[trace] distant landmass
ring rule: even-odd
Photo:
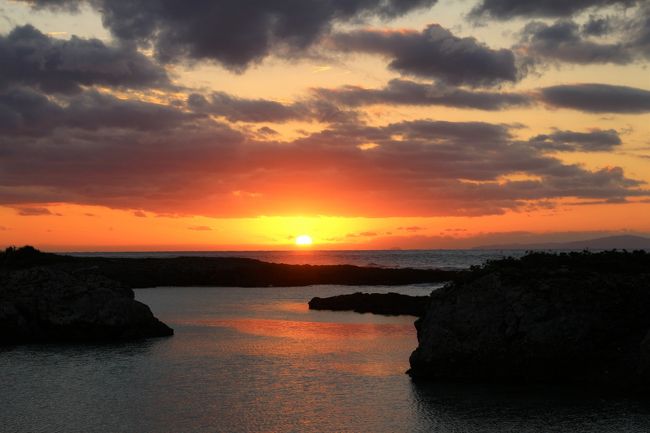
[[[535,250],[563,249],[568,250],[605,250],[614,249],[641,250],[641,249],[650,251],[650,238],[640,236],[628,235],[621,235],[619,236],[611,236],[579,241],[565,242],[532,243],[526,244],[522,243],[500,244],[488,245],[476,247],[473,249],[512,249]]]
[[[123,257],[84,257],[45,253],[29,246],[16,249],[10,246],[4,253],[0,251],[0,277],[6,272],[37,267],[46,267],[70,273],[92,273],[120,283],[125,286],[131,288],[167,287],[171,286],[188,287],[206,286],[219,287],[265,287],[269,286],[290,287],[320,284],[345,285],[402,285],[446,282],[457,276],[459,271],[439,269],[424,269],[365,267],[349,265],[294,265],[265,262],[253,259],[234,257],[200,257],[196,256],[127,258]],[[0,295],[2,288],[2,280],[0,279]]]

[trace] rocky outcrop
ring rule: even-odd
[[[537,381],[570,382],[647,390],[650,378],[650,253],[605,252],[596,254],[578,253],[556,255],[539,253],[526,256],[519,260],[510,259],[492,262],[474,269],[463,277],[432,294],[430,304],[424,316],[416,322],[419,345],[410,358],[412,377],[446,381],[491,381],[524,382]]]
[[[100,273],[112,279],[122,282],[131,287],[184,286],[258,287],[277,286],[283,287],[322,284],[355,285],[399,285],[447,281],[457,274],[453,271],[416,269],[395,269],[364,267],[348,265],[294,265],[269,263],[247,258],[213,257],[178,257],[176,258],[144,258],[140,259],[116,258],[82,258],[65,266],[95,266]]]
[[[390,292],[385,294],[375,293],[365,293],[357,292],[352,294],[334,296],[325,298],[315,297],[309,301],[309,308],[313,310],[352,311],[359,313],[370,313],[384,315],[406,315],[419,316],[423,315],[430,300],[429,296],[411,296]]]
[[[459,272],[450,270],[364,267],[349,265],[294,265],[271,263],[245,258],[223,257],[122,258],[92,257],[79,257],[47,253],[43,253],[31,247],[27,246],[18,249],[9,247],[4,253],[0,252],[0,268],[21,269],[36,266],[48,266],[71,272],[79,270],[92,269],[96,273],[133,288],[143,288],[161,286],[209,286],[234,287],[301,286],[323,284],[350,285],[399,285],[441,282],[448,281],[456,276]]]
[[[29,269],[9,270],[0,270],[0,345],[36,342],[92,342],[112,340],[126,340],[173,335],[173,330],[155,318],[147,306],[134,300],[134,294],[132,290],[102,276],[87,271],[68,272],[46,267],[34,267]]]

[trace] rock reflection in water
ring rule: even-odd
[[[0,353],[0,431],[23,432],[79,432],[90,433],[173,432],[371,432],[375,433],[424,432],[482,433],[487,432],[650,432],[650,412],[640,402],[559,391],[537,394],[501,388],[414,384],[404,372],[408,367],[408,356],[417,344],[411,318],[300,309],[311,298],[361,290],[354,287],[323,286],[299,288],[164,288],[136,291],[137,297],[177,330],[176,337],[123,345],[90,347],[50,346],[24,346]],[[398,290],[413,294],[424,294],[429,288],[405,287]],[[387,286],[385,292],[397,290]]]
[[[578,388],[546,385],[517,386],[490,384],[446,384],[426,382],[413,382],[411,388],[415,411],[419,425],[427,425],[430,432],[472,432],[495,433],[512,432],[523,433],[554,432],[580,432],[601,433],[624,432],[629,433],[650,431],[650,402],[636,400],[620,395],[607,395]]]

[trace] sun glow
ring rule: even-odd
[[[312,245],[313,241],[310,235],[300,235],[296,237],[295,241],[296,245],[301,246],[307,246]]]

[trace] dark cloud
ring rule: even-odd
[[[572,19],[564,17],[550,24],[536,21],[527,24],[521,32],[522,40],[515,48],[530,62],[531,58],[535,61],[547,60],[581,64],[602,63],[625,64],[644,61],[650,58],[650,3],[637,2],[638,6],[629,11],[619,10],[609,14],[592,14],[580,24]]]
[[[350,233],[346,234],[346,238],[350,239],[359,238],[370,238],[374,237],[379,236],[379,233],[371,231],[366,231],[364,232]]]
[[[650,59],[650,4],[646,3],[641,7],[640,7],[632,19],[627,18],[623,21],[630,30],[628,35],[629,43],[628,41],[629,46],[647,59]]]
[[[520,93],[495,92],[471,90],[439,84],[424,84],[405,80],[393,79],[382,89],[368,89],[356,86],[348,86],[332,89],[321,88],[312,90],[317,97],[346,106],[353,107],[376,104],[428,106],[443,106],[487,110],[499,110],[512,107],[527,106],[533,103],[528,95]]]
[[[454,35],[448,30],[436,24],[431,24],[421,32],[394,30],[359,30],[333,35],[332,40],[335,46],[342,51],[380,54],[390,59],[389,67],[403,74],[439,80],[447,85],[488,86],[517,81],[518,73],[513,52],[506,49],[494,50],[480,43],[472,37],[460,38]]]
[[[591,201],[618,201],[631,197],[650,195],[639,181],[628,178],[619,167],[592,171],[578,165],[567,164],[547,154],[540,142],[555,145],[587,146],[585,135],[565,131],[549,134],[549,138],[527,141],[515,140],[510,125],[479,122],[453,122],[426,120],[398,122],[382,126],[370,126],[358,122],[336,123],[321,131],[290,142],[261,139],[254,132],[236,131],[219,122],[185,114],[181,108],[166,107],[179,113],[164,129],[152,122],[145,127],[52,127],[37,135],[29,135],[15,129],[0,129],[0,203],[16,207],[61,202],[97,205],[165,214],[198,214],[229,217],[240,216],[305,214],[383,216],[482,215],[496,214],[558,199],[574,197]],[[374,148],[363,150],[362,143],[376,143]],[[81,94],[82,98],[97,96]]]
[[[208,226],[191,226],[187,229],[194,231],[212,231],[212,228]]]
[[[224,92],[215,92],[207,97],[197,94],[190,94],[187,102],[190,109],[198,113],[209,114],[223,117],[232,122],[259,122],[282,123],[290,121],[316,121],[326,123],[342,123],[357,120],[357,113],[341,110],[335,105],[325,100],[313,99],[286,104],[275,101],[263,99],[248,99],[235,97]]]
[[[540,89],[541,99],[549,105],[561,108],[568,108],[582,111],[600,113],[625,113],[636,114],[650,112],[650,91],[631,87],[588,83],[586,84],[574,84],[553,86]]]
[[[473,121],[465,122],[436,121],[428,120],[416,120],[396,123],[384,127],[379,130],[392,136],[398,134],[404,139],[429,141],[433,139],[437,142],[445,142],[449,143],[457,141],[465,146],[479,146],[483,143],[489,143],[490,147],[498,143],[503,143],[509,140],[511,136],[510,129],[507,125]]]
[[[45,96],[37,92],[30,89],[20,88],[10,88],[0,92],[0,133],[5,134],[18,134],[39,135],[49,131],[57,126],[59,121],[64,115],[64,109],[56,103],[52,102]]]
[[[613,24],[609,17],[602,17],[594,15],[591,15],[588,20],[581,26],[581,30],[582,34],[590,36],[596,36],[601,37],[606,35],[613,31]]]
[[[481,0],[479,4],[473,9],[470,15],[475,18],[484,17],[486,16],[498,19],[508,19],[516,17],[565,17],[593,8],[599,8],[611,6],[631,7],[638,3],[636,0],[526,0]]]
[[[275,130],[269,127],[265,126],[260,128],[255,132],[260,135],[264,137],[267,137],[276,136],[280,134]]]
[[[188,105],[192,110],[216,115],[224,117],[231,121],[258,122],[267,122],[282,123],[287,121],[300,119],[306,117],[308,114],[293,105],[286,105],[282,103],[274,101],[261,99],[247,99],[237,98],[223,92],[214,92],[209,96],[209,100],[202,95],[196,94],[191,94],[188,99]]]
[[[35,136],[49,134],[53,129],[76,128],[90,130],[106,128],[119,128],[149,130],[173,128],[188,119],[196,118],[197,115],[185,113],[169,106],[135,100],[125,100],[94,91],[89,91],[62,98],[58,103],[33,89],[18,87],[11,87],[0,91],[0,134],[25,135]]]
[[[115,87],[138,88],[169,86],[169,80],[164,69],[130,46],[110,46],[97,39],[82,39],[74,36],[68,40],[60,40],[48,36],[29,25],[14,28],[9,34],[0,36],[0,88],[17,84],[37,87],[44,92],[69,94],[80,92],[82,86],[102,85]]]
[[[209,95],[192,94],[188,97],[187,105],[193,112],[218,116],[222,117],[232,122],[259,122],[282,123],[292,121],[316,121],[324,123],[347,123],[359,120],[359,113],[348,109],[374,104],[429,106],[444,106],[488,110],[498,110],[514,107],[531,105],[533,102],[531,96],[521,93],[494,92],[471,90],[439,84],[424,84],[405,80],[393,79],[382,89],[370,89],[354,86],[346,86],[339,88],[315,88],[307,98],[291,103],[285,103],[263,99],[251,99],[239,98],[223,92],[215,92]],[[259,131],[262,135],[273,135],[273,131]]]
[[[85,3],[85,0],[24,0],[25,2],[30,4],[34,7],[38,9],[45,8],[56,10],[73,11],[78,11],[80,6]]]
[[[542,150],[557,151],[581,151],[585,152],[602,151],[608,151],[622,144],[622,143],[617,131],[613,130],[601,130],[597,129],[589,132],[585,132],[563,131],[559,130],[549,134],[539,135],[528,140],[534,145]]]
[[[240,70],[272,53],[281,50],[295,52],[307,49],[336,23],[358,20],[374,16],[385,18],[396,17],[415,9],[433,6],[437,0],[251,0],[243,3],[239,0],[222,0],[218,1],[188,0],[182,2],[171,0],[128,1],[118,0],[88,0],[102,15],[103,23],[119,39],[145,46],[152,44],[158,58],[164,61],[175,61],[181,58],[199,60],[215,60],[234,70]],[[77,6],[80,1],[50,0],[31,0],[32,4],[39,7],[70,5]]]
[[[409,226],[405,227],[398,227],[397,230],[401,230],[410,232],[414,232],[424,230],[426,230],[426,228],[417,226]]]
[[[18,27],[0,40],[0,97],[0,203],[32,213],[49,203],[66,202],[127,209],[137,215],[207,215],[224,217],[297,214],[391,216],[478,215],[551,207],[556,200],[576,199],[582,203],[620,203],[634,197],[642,199],[650,196],[643,182],[628,177],[619,166],[594,170],[553,157],[553,151],[597,151],[613,149],[622,143],[616,130],[556,131],[526,139],[514,138],[516,125],[475,122],[450,122],[425,119],[374,126],[362,123],[354,108],[373,104],[459,107],[492,110],[529,105],[536,97],[551,106],[594,112],[635,113],[650,112],[650,91],[602,84],[575,84],[543,88],[535,95],[474,89],[516,82],[520,77],[512,50],[494,50],[471,38],[461,38],[435,24],[420,32],[391,30],[331,31],[335,23],[358,23],[371,16],[394,17],[412,9],[432,5],[436,0],[256,0],[252,3],[156,0],[145,2],[87,0],[100,14],[120,45],[76,38],[66,41],[50,38],[31,27]],[[186,101],[158,104],[137,100],[123,100],[89,86],[136,88],[170,86],[165,71],[134,47],[152,47],[160,61],[212,60],[238,71],[270,54],[296,56],[321,39],[346,52],[378,54],[390,59],[389,67],[403,74],[436,81],[434,85],[400,79],[376,90],[351,87],[316,89],[305,98],[290,103],[254,98],[240,98],[221,92],[190,95]],[[593,42],[592,37],[611,34],[611,26],[595,16],[581,27],[571,21],[529,24],[524,33],[526,47],[539,58],[577,62],[627,62],[648,46],[642,18],[636,18],[624,42]],[[594,1],[519,3],[523,8],[511,8],[512,15],[561,15],[558,11],[581,11],[593,6],[634,2]],[[264,125],[231,125],[227,122],[269,123],[316,121],[328,124],[323,130],[280,143],[277,132]],[[32,1],[36,7],[77,8],[83,1]],[[477,10],[488,5],[513,5],[518,2],[484,0]],[[405,227],[404,235],[417,229]],[[208,226],[191,226],[196,231]]]
[[[162,213],[169,214],[176,213],[181,191],[189,185],[188,197],[192,197],[191,186],[195,177],[204,179],[207,160],[213,163],[235,151],[244,139],[239,133],[214,122],[197,123],[189,116],[181,124],[164,126],[152,124],[152,129],[136,128],[129,129],[117,128],[89,129],[58,127],[37,136],[5,131],[0,132],[0,195],[5,203],[40,203],[63,202],[104,204],[127,209],[139,208],[149,211],[153,202],[168,203],[160,208]]]
[[[48,216],[59,215],[52,212],[47,208],[43,207],[17,207],[15,209],[19,216]]]
[[[519,47],[527,56],[549,60],[555,60],[570,63],[586,64],[601,63],[627,64],[634,60],[634,53],[625,45],[621,43],[599,43],[584,38],[578,24],[570,20],[559,20],[552,24],[535,21],[526,25],[522,32],[522,40]]]
[[[142,101],[133,99],[121,99],[114,96],[93,91],[88,91],[67,99],[65,109],[65,117],[59,125],[85,129],[118,128],[149,130],[162,130],[175,127],[188,121],[196,119],[201,116],[186,113],[169,105]]]

